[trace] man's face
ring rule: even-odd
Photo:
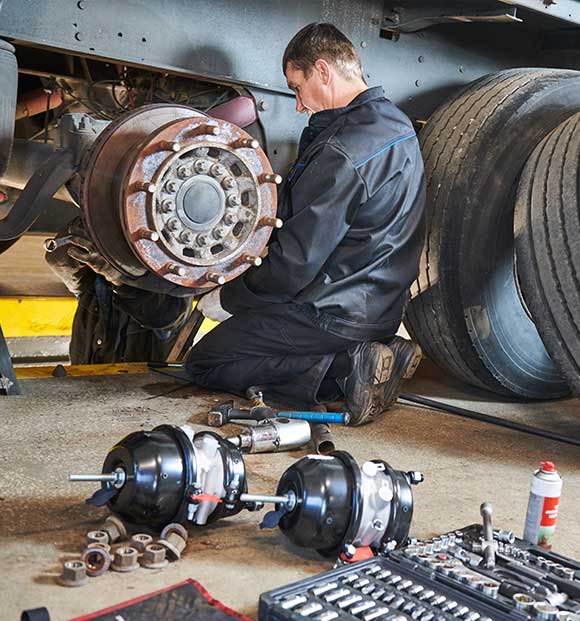
[[[314,67],[309,77],[306,77],[303,71],[296,68],[290,61],[286,67],[286,77],[289,88],[294,91],[296,99],[296,111],[299,113],[307,113],[309,117],[314,113],[326,109],[327,85],[325,84],[323,75]]]

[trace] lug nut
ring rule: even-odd
[[[166,183],[164,187],[165,191],[170,193],[174,193],[177,191],[178,185],[177,181],[175,179],[171,179],[166,182]]]
[[[174,232],[180,228],[180,221],[176,218],[172,218],[167,221],[167,227],[169,230]]]
[[[217,227],[212,231],[213,235],[216,240],[220,240],[224,238],[226,236],[227,232],[225,228],[223,227]]]
[[[139,229],[137,233],[137,237],[140,239],[150,240],[156,242],[159,240],[159,234],[156,232],[148,229],[142,228],[140,229]]]
[[[166,548],[159,544],[153,543],[146,546],[140,560],[141,566],[148,569],[161,569],[168,565],[168,561],[166,555]]]
[[[197,237],[196,241],[199,246],[205,246],[209,245],[210,241],[209,235],[205,234],[199,234]]]
[[[192,243],[194,238],[194,236],[192,232],[188,230],[183,230],[185,231],[182,231],[179,238],[182,243],[188,245]]]
[[[233,148],[247,148],[256,149],[260,146],[258,140],[250,138],[240,138],[229,145]]]
[[[223,285],[226,281],[224,276],[214,273],[208,273],[206,276],[206,280],[215,283],[219,285]]]
[[[104,574],[108,570],[111,565],[112,560],[109,552],[101,548],[88,548],[81,554],[81,559],[84,563],[86,568],[86,574],[91,577],[97,577]]]
[[[166,548],[170,560],[179,560],[182,552],[186,546],[188,534],[184,527],[177,523],[173,523],[166,526],[162,531],[158,544]]]
[[[86,540],[87,544],[92,543],[96,543],[107,544],[109,541],[109,537],[108,533],[103,530],[96,530],[92,531],[89,531],[86,536]]]
[[[281,175],[272,173],[273,174],[267,173],[263,173],[265,174],[260,175],[259,180],[260,183],[272,183],[278,185],[283,182],[282,181],[282,177]]]
[[[167,264],[166,266],[166,270],[171,273],[176,275],[182,277],[185,275],[186,271],[184,267],[183,266],[179,266],[175,264]]]
[[[161,203],[160,208],[161,206],[161,211],[164,213],[169,213],[173,211],[175,207],[174,203],[172,199],[164,199]]]
[[[256,267],[260,266],[262,264],[262,260],[261,257],[256,256],[252,256],[248,254],[244,254],[241,258],[244,263],[248,263]]]
[[[88,582],[87,569],[85,563],[79,560],[64,561],[62,573],[58,578],[58,582],[63,586],[72,587],[84,586]]]
[[[110,568],[118,572],[131,572],[138,568],[138,552],[134,547],[124,546],[116,550],[113,562]]]
[[[173,141],[163,141],[158,144],[160,149],[165,150],[172,151],[176,153],[180,151],[182,147],[180,143]]]
[[[282,228],[283,224],[282,220],[278,218],[274,218],[266,216],[260,219],[260,226],[267,226],[278,229]]]
[[[126,538],[127,534],[127,530],[122,520],[114,515],[109,515],[105,520],[102,526],[101,525],[101,530],[106,532],[108,535],[108,543],[114,543],[120,539]]]
[[[149,193],[154,193],[156,190],[156,186],[154,183],[142,181],[143,182],[137,182],[135,185],[135,189],[138,191],[143,191]]]
[[[129,545],[137,550],[140,554],[144,553],[146,547],[153,543],[153,537],[147,534],[139,533],[132,536],[130,540]]]
[[[230,176],[225,176],[222,181],[222,185],[226,190],[230,190],[234,188],[236,184],[236,183],[234,178]]]
[[[189,167],[185,165],[182,165],[177,168],[177,175],[181,178],[186,178],[192,175]]]
[[[210,168],[210,164],[211,163],[206,160],[196,160],[193,166],[194,171],[199,174],[207,174]]]
[[[239,207],[241,203],[239,198],[237,194],[233,194],[227,197],[227,203],[228,207],[234,208]]]
[[[230,212],[226,212],[223,218],[223,222],[227,225],[230,226],[235,224],[238,220],[237,213],[234,211]]]
[[[217,163],[210,167],[210,173],[211,175],[216,177],[220,177],[224,175],[226,171],[224,166],[218,163]]]

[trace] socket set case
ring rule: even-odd
[[[515,538],[511,532],[494,530],[496,564],[492,570],[483,567],[481,525],[474,525],[422,542],[413,540],[406,546],[382,556],[344,566],[264,594],[260,598],[259,621],[295,621],[309,619],[316,621],[503,621],[580,621],[580,563]]]

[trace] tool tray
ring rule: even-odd
[[[426,541],[411,540],[408,545],[383,556],[343,566],[313,577],[263,594],[260,599],[259,621],[293,621],[308,619],[315,621],[507,621],[580,621],[580,563],[520,540],[496,542],[496,566],[492,570],[481,566],[482,527],[476,524]]]

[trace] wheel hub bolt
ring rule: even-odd
[[[164,213],[169,213],[173,211],[175,206],[173,200],[169,199],[164,199],[161,203],[161,211]]]
[[[166,182],[165,186],[165,191],[169,192],[170,193],[174,193],[177,191],[178,185],[177,181],[175,179],[171,179]]]
[[[230,176],[227,176],[223,178],[222,182],[222,186],[227,190],[233,189],[235,187],[236,183],[234,178]]]
[[[199,174],[207,174],[210,168],[210,164],[208,161],[204,160],[197,160],[194,164],[193,169],[194,167],[195,172]]]
[[[175,231],[179,229],[180,225],[180,221],[176,218],[172,218],[167,221],[167,228],[171,231]]]
[[[237,214],[236,212],[226,212],[223,218],[224,223],[229,226],[230,226],[236,223],[238,219]]]
[[[226,172],[224,166],[218,163],[216,163],[211,167],[210,172],[212,176],[219,177],[223,176]]]
[[[227,197],[227,204],[228,206],[233,208],[241,206],[240,205],[240,201],[239,197],[235,194],[233,194]]]
[[[180,241],[185,244],[188,244],[192,243],[193,239],[194,239],[193,234],[190,230],[185,230],[181,232],[180,237]]]
[[[197,244],[201,246],[207,246],[210,242],[210,240],[207,234],[199,234],[197,237]]]
[[[177,168],[177,175],[181,178],[186,178],[192,175],[191,174],[189,167],[184,165],[182,165]]]
[[[186,271],[184,267],[183,266],[179,266],[175,264],[169,264],[166,266],[166,270],[171,273],[181,277],[185,275]]]
[[[224,227],[216,227],[213,231],[213,235],[215,239],[219,240],[223,239],[226,235],[226,231]]]

